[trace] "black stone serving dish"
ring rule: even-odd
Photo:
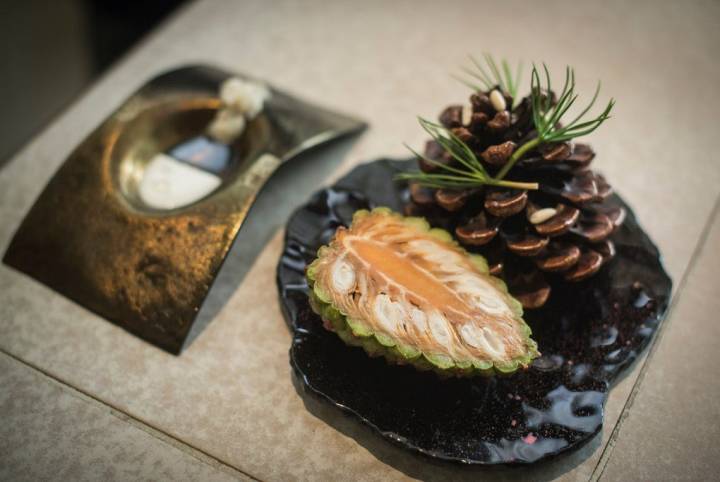
[[[390,366],[382,359],[370,359],[362,349],[347,346],[333,333],[326,331],[308,304],[304,269],[314,258],[318,247],[328,242],[338,226],[348,225],[355,210],[385,205],[400,212],[407,200],[407,186],[393,181],[394,173],[414,169],[414,161],[379,160],[356,168],[330,188],[318,192],[290,218],[277,276],[282,308],[294,335],[289,357],[292,365],[304,389],[369,425],[378,435],[409,449],[437,459],[468,464],[528,464],[577,448],[590,440],[602,428],[604,404],[613,381],[648,346],[668,308],[672,282],[662,265],[658,250],[638,224],[630,208],[616,195],[610,200],[628,209],[627,220],[613,236],[617,249],[616,258],[596,276],[582,283],[552,285],[553,295],[544,307],[524,314],[543,355],[527,370],[504,378],[440,379],[435,374],[417,371],[409,366]]]

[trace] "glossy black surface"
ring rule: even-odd
[[[602,428],[604,404],[610,385],[650,342],[667,308],[672,284],[660,261],[657,249],[638,225],[630,209],[623,227],[613,235],[618,255],[603,271],[585,283],[553,285],[553,295],[545,308],[525,313],[543,355],[527,370],[505,378],[441,379],[431,373],[421,373],[410,367],[390,366],[382,359],[370,359],[362,349],[347,347],[336,335],[323,329],[321,321],[308,307],[304,269],[321,245],[327,243],[338,226],[349,224],[354,210],[382,205],[401,211],[407,195],[405,187],[392,181],[394,172],[414,168],[414,161],[381,160],[358,167],[332,187],[319,192],[290,218],[287,228],[286,243],[277,272],[282,307],[294,334],[290,355],[293,368],[307,391],[354,415],[377,431],[379,435],[413,450],[440,459],[470,464],[531,463],[582,445]],[[617,196],[612,201],[624,205]]]

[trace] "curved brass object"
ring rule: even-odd
[[[273,88],[269,101],[233,146],[236,157],[233,167],[221,175],[221,186],[201,200],[181,208],[163,211],[146,207],[137,193],[137,184],[149,159],[179,142],[200,134],[221,104],[216,95],[219,84],[232,74],[206,66],[190,66],[164,73],[148,82],[80,144],[53,177],[20,226],[5,255],[4,262],[24,272],[129,331],[173,353],[179,353],[192,324],[259,190],[281,163],[314,145],[364,129],[365,123],[300,101]]]

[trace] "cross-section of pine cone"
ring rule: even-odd
[[[505,179],[539,183],[539,189],[529,191],[506,188],[486,187],[456,190],[427,188],[415,183],[410,184],[411,200],[405,213],[426,216],[431,223],[453,231],[458,241],[468,249],[484,255],[488,260],[492,274],[503,277],[510,288],[511,293],[527,308],[537,308],[545,304],[550,295],[549,277],[569,282],[578,282],[594,275],[614,256],[615,248],[609,237],[623,221],[626,212],[605,202],[613,190],[603,177],[589,168],[595,154],[588,144],[562,142],[543,146],[524,155],[511,170]],[[535,136],[530,97],[526,97],[512,110],[513,99],[497,87],[486,92],[478,92],[471,95],[469,105],[451,105],[438,116],[440,123],[455,134],[471,148],[489,173],[494,174],[502,168],[516,149]],[[429,140],[425,148],[425,156],[433,161],[454,166],[456,161],[433,140]],[[419,168],[425,172],[437,172],[438,167],[419,158]]]

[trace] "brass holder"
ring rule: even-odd
[[[234,167],[222,175],[220,187],[206,197],[190,205],[170,210],[158,210],[145,205],[138,193],[138,183],[150,158],[184,140],[200,134],[221,105],[217,95],[220,83],[232,74],[206,66],[189,66],[170,71],[150,80],[94,131],[73,152],[50,181],[18,229],[4,257],[4,261],[136,335],[178,355],[203,302],[258,192],[280,164],[316,145],[364,129],[364,122],[305,103],[273,88],[262,113],[253,119],[232,147],[236,155]]]

